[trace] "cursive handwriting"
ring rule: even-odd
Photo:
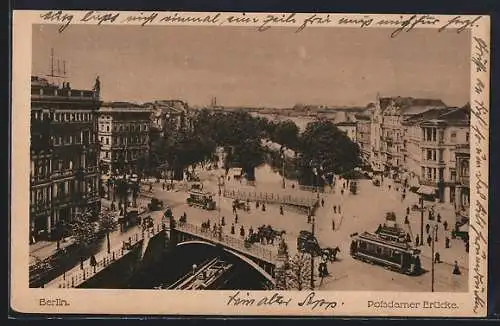
[[[257,30],[261,32],[265,31],[271,28],[270,24],[296,24],[295,13],[290,14],[286,15],[284,14],[280,15],[270,14],[266,16],[263,20],[262,25],[259,26]]]
[[[338,23],[341,25],[349,24],[350,25],[357,25],[361,28],[364,28],[369,26],[373,23],[374,19],[369,17],[370,16],[365,16],[363,17],[357,17],[353,18],[343,17],[339,19]]]
[[[479,95],[483,93],[485,86],[482,80],[478,78],[476,78],[476,82],[474,87],[475,93]]]
[[[117,20],[120,15],[120,13],[102,13],[94,11],[88,11],[80,20],[80,21],[85,22],[93,22],[98,24],[96,25],[100,25],[103,23],[113,23]]]
[[[303,23],[299,26],[295,32],[298,33],[300,32],[310,25],[319,25],[328,24],[332,22],[330,15],[325,15],[327,16],[314,14],[304,19]]]
[[[70,14],[64,13],[60,10],[58,11],[51,11],[44,13],[40,15],[43,21],[55,22],[62,23],[61,27],[57,30],[61,33],[71,24],[74,18],[74,15]]]
[[[249,292],[246,292],[246,295],[242,295],[240,291],[238,291],[232,295],[230,295],[226,305],[235,306],[287,306],[290,304],[292,299],[284,297],[283,295],[278,293],[274,293],[270,296],[264,296],[260,298],[253,298]]]
[[[144,26],[153,22],[158,17],[158,13],[154,12],[147,15],[143,14],[145,13],[141,13],[138,15],[130,15],[126,17],[126,18],[122,20],[123,23],[138,22],[140,22],[140,26]]]
[[[438,23],[439,19],[433,16],[429,15],[414,15],[409,18],[408,19],[401,22],[401,26],[394,31],[391,35],[391,39],[396,37],[402,32],[408,32],[412,30],[419,25],[434,25]]]
[[[297,302],[298,306],[304,307],[308,307],[312,310],[323,307],[325,309],[324,310],[336,308],[338,303],[335,301],[328,301],[322,298],[316,299],[316,293],[314,292],[310,292],[303,301]]]
[[[475,51],[474,52],[472,60],[473,64],[474,63],[477,72],[484,72],[488,71],[486,66],[488,62],[488,60],[486,57],[489,51],[488,50],[488,46],[486,42],[481,38],[475,36],[473,39],[475,45],[474,46]]]
[[[457,33],[460,33],[467,29],[470,29],[475,26],[476,22],[483,16],[479,16],[474,19],[466,19],[461,17],[463,16],[456,16],[452,18],[447,22],[447,23],[438,29],[438,32],[442,32],[448,28],[455,28],[457,29]]]

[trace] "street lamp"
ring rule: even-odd
[[[421,207],[420,205],[421,220],[420,237],[420,246],[424,245],[423,244],[423,240],[424,218],[424,208],[423,204],[424,202],[423,197],[421,194],[419,200],[420,202]]]
[[[311,267],[310,282],[311,290],[314,290],[315,286],[314,277],[314,256],[312,252],[311,253]],[[312,228],[312,234],[314,238],[315,232],[315,216],[312,216],[311,226]]]
[[[434,292],[435,274],[435,256],[434,258],[435,252],[435,243],[437,235],[437,231],[438,227],[439,226],[435,225],[433,227],[432,233],[433,232],[432,240],[432,244],[431,249],[432,247],[432,252],[431,256],[432,262],[431,267],[432,265],[431,272],[431,292]]]
[[[286,187],[285,180],[285,153],[286,147],[284,146],[283,145],[280,149],[280,156],[282,160],[282,188],[284,188]]]

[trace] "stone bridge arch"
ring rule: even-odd
[[[224,247],[218,245],[207,241],[201,240],[190,240],[182,242],[176,244],[176,247],[191,246],[197,245],[202,246],[207,246],[214,249],[217,248],[223,249],[224,252],[244,263],[248,266],[256,271],[262,276],[274,287],[275,285],[275,281],[272,275],[274,271],[274,267],[269,266],[268,268],[264,268],[256,262],[243,254],[237,252],[231,249]],[[262,264],[266,264],[265,262]]]

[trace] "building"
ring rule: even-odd
[[[137,162],[140,157],[146,157],[149,153],[149,133],[151,126],[151,116],[153,112],[152,108],[147,105],[141,105],[133,103],[123,102],[109,102],[107,103],[102,103],[98,115],[98,135],[101,146],[100,157],[101,167],[103,173],[119,174],[132,172],[136,170],[137,166]]]
[[[362,161],[367,164],[369,164],[371,153],[371,141],[370,137],[371,131],[371,111],[366,113],[360,113],[355,115],[356,123],[356,140],[360,148]]]
[[[176,130],[186,128],[190,125],[190,112],[188,104],[186,102],[179,100],[160,100],[153,102],[145,104],[153,108],[152,122],[154,127],[160,129],[160,135],[162,136],[170,130]]]
[[[456,177],[455,196],[455,206],[457,213],[457,215],[465,217],[467,221],[469,219],[470,197],[470,144],[462,144],[456,146],[455,151],[455,164]]]
[[[413,184],[418,180],[418,184],[430,187],[442,202],[455,204],[457,197],[457,188],[467,188],[462,183],[465,179],[459,180],[457,172],[457,157],[461,160],[460,170],[468,177],[468,165],[466,170],[463,164],[468,164],[468,159],[463,159],[467,156],[465,148],[470,147],[470,108],[466,106],[462,108],[452,108],[432,109],[409,118],[403,122],[404,130],[404,142],[403,146],[406,166]],[[459,195],[461,201],[466,199]]]
[[[404,171],[406,166],[403,139],[404,132],[402,122],[410,117],[435,108],[446,108],[446,106],[441,100],[433,99],[424,99],[408,97],[377,97],[375,104],[375,108],[372,120],[372,148],[373,152],[372,157],[373,165],[375,165],[374,170],[382,171],[393,176],[399,174]]]
[[[70,222],[76,212],[87,206],[97,215],[100,210],[98,161],[99,147],[97,139],[97,112],[99,108],[99,95],[98,90],[82,90],[72,89],[69,84],[65,82],[62,87],[50,83],[45,79],[32,76],[31,81],[31,138],[30,155],[31,159],[30,178],[30,243],[40,240],[49,240],[53,238],[55,229],[60,222]]]
[[[353,142],[357,143],[357,132],[356,128],[357,124],[355,121],[343,121],[345,122],[340,122],[335,124],[336,127],[340,130],[345,133],[348,138]]]

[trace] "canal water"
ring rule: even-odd
[[[217,257],[231,264],[232,268],[227,272],[223,276],[217,283],[213,290],[263,290],[267,289],[268,284],[265,278],[259,272],[237,257],[227,253],[218,248],[198,245],[183,246],[177,247],[165,253],[159,262],[142,269],[134,275],[129,284],[128,288],[133,289],[151,289],[159,287],[163,288],[167,288],[185,275],[191,272],[194,264],[200,266],[209,260]]]

